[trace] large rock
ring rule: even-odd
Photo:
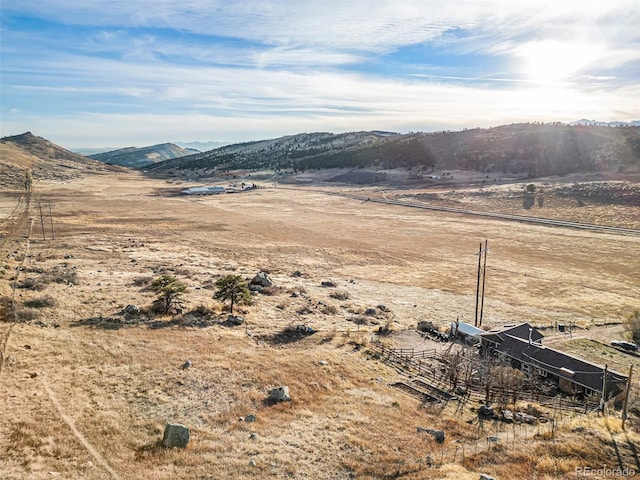
[[[268,397],[269,401],[276,403],[283,401],[290,401],[291,399],[288,386],[282,386],[271,390]]]
[[[260,272],[252,279],[251,284],[254,285],[259,285],[263,287],[269,287],[273,285],[273,282],[269,275],[265,272]]]
[[[494,477],[490,476],[486,474],[481,474],[479,478],[479,480],[495,480]]]
[[[537,417],[521,412],[516,412],[515,415],[515,420],[519,422],[530,424],[536,424],[538,421]]]
[[[483,405],[478,408],[478,415],[484,417],[493,417],[495,416],[495,412],[493,408],[493,407],[487,405]]]
[[[229,325],[237,326],[242,325],[245,321],[243,317],[234,315],[228,315],[226,322]]]
[[[172,424],[168,423],[165,428],[162,443],[165,448],[186,448],[190,439],[190,430],[186,426],[179,424]]]

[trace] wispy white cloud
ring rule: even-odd
[[[612,119],[624,113],[625,119],[640,118],[640,6],[636,0],[576,1],[457,0],[449,3],[433,0],[334,0],[299,2],[272,0],[232,2],[224,0],[92,0],[23,0],[2,5],[4,19],[11,15],[31,16],[37,20],[29,30],[4,20],[2,57],[3,135],[40,127],[54,139],[87,132],[105,139],[98,144],[132,144],[134,136],[162,141],[168,138],[216,139],[231,141],[317,129],[334,131],[379,128],[399,131],[496,125],[513,121],[541,120]],[[485,65],[499,61],[499,68]],[[65,143],[81,146],[79,140]]]

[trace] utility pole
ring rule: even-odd
[[[49,202],[49,214],[51,231],[51,235],[52,239],[55,239],[54,232],[52,212],[51,206],[51,202]]]
[[[44,225],[43,215],[42,210],[41,204],[42,203],[38,202],[38,206],[40,214],[41,225],[42,231],[43,240],[46,240]]]
[[[479,326],[482,326],[483,313],[484,297],[485,287],[486,271],[486,267],[488,247],[488,240],[485,240],[484,257],[484,261],[482,279],[482,289],[481,302],[480,311]]]
[[[623,410],[622,417],[622,431],[625,427],[625,421],[628,415],[628,401],[632,382],[633,364],[630,364],[629,370],[629,374],[627,382],[627,387],[625,397]]]
[[[476,298],[475,315],[475,319],[474,326],[478,327],[478,308],[479,304],[480,284],[481,265],[482,251],[482,242],[480,242],[479,250],[478,255],[478,262],[477,281]]]

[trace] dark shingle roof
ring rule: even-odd
[[[505,335],[509,335],[529,341],[529,332],[531,328],[531,340],[534,342],[539,342],[544,336],[536,328],[525,322],[518,325],[500,328],[501,329],[495,329],[481,334],[482,338],[496,343],[500,343],[504,341]]]
[[[603,388],[604,367],[600,366],[551,348],[545,347],[511,335],[504,335],[504,340],[496,347],[496,351],[501,352],[523,363],[534,366],[575,383],[599,391]],[[625,383],[627,377],[614,371],[608,370],[607,377],[607,392],[616,392],[621,390],[621,384]]]

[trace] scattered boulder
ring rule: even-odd
[[[522,423],[532,424],[536,424],[538,421],[537,417],[521,412],[516,412],[515,415],[515,420]]]
[[[255,459],[254,461],[253,459],[249,461],[249,466],[253,467],[257,466],[256,465]]]
[[[487,405],[483,405],[478,408],[478,416],[487,417],[493,417],[495,416],[495,412],[493,408],[493,407]]]
[[[495,480],[494,477],[490,476],[486,474],[481,474],[479,478],[479,480]]]
[[[165,448],[186,448],[190,439],[190,430],[186,426],[179,424],[172,424],[168,423],[165,428],[162,443]]]
[[[500,438],[496,436],[489,436],[488,438],[487,436],[487,441],[491,443],[498,443],[500,440]]]
[[[377,312],[376,308],[367,308],[364,313],[367,316],[376,316]]]
[[[332,287],[336,287],[336,284],[332,281],[322,281],[321,284],[322,287],[327,287],[331,288]]]
[[[227,318],[226,323],[229,325],[237,326],[242,325],[245,321],[243,317],[234,315],[229,315]]]
[[[268,400],[274,403],[285,401],[290,401],[291,399],[288,386],[282,386],[272,389],[269,393]]]
[[[256,415],[252,414],[250,414],[244,417],[244,422],[251,423],[255,422],[257,419]]]
[[[181,368],[185,370],[191,367],[192,366],[192,362],[191,364],[190,360],[186,360],[182,365]]]
[[[249,437],[249,439],[254,440],[256,440],[258,438],[258,434],[256,432],[252,432]]]
[[[273,282],[271,278],[268,273],[264,272],[259,272],[251,281],[252,286],[253,285],[258,285],[264,287],[268,287],[273,286]]]
[[[328,364],[328,362],[326,360],[322,360],[318,363],[323,366],[329,365]]]
[[[432,435],[436,441],[436,442],[441,444],[445,442],[446,436],[444,431],[440,430],[435,430],[422,427],[418,426],[417,429],[418,432],[424,432]]]
[[[248,287],[251,292],[256,292],[260,293],[262,292],[264,288],[262,285],[254,284],[250,284]]]
[[[507,423],[512,423],[514,419],[513,411],[506,409],[502,411],[502,413],[503,421]]]

